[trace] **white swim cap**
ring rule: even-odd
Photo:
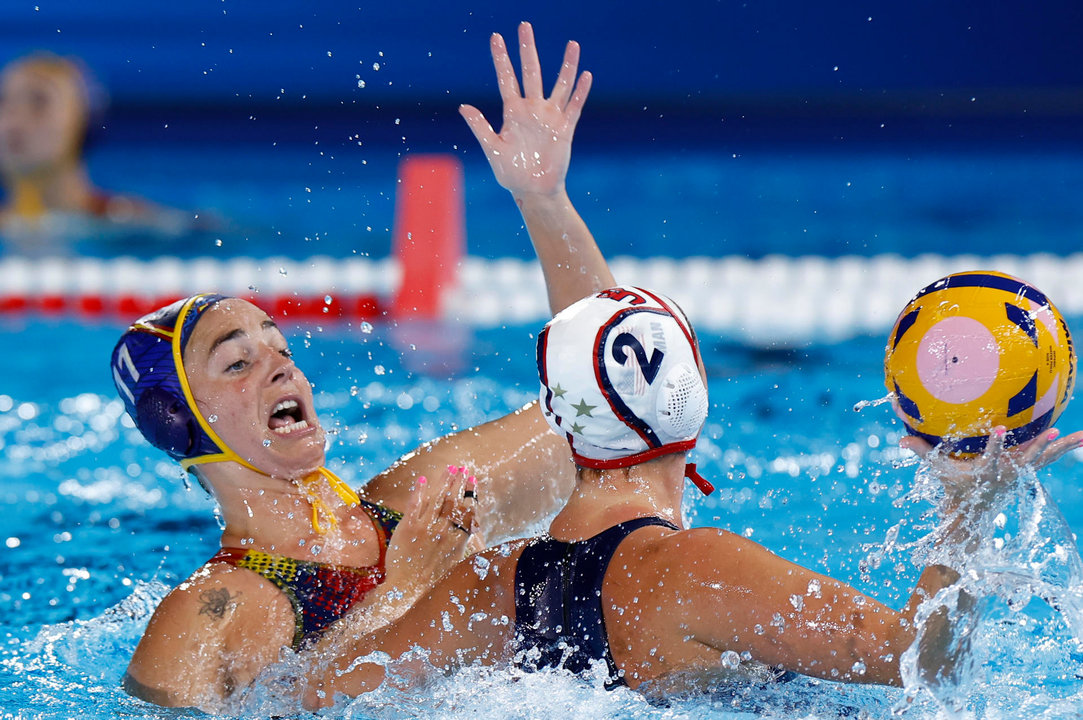
[[[538,337],[538,363],[541,386],[540,397],[543,413],[552,428],[569,439],[574,461],[584,467],[600,469],[630,466],[662,455],[691,450],[704,423],[708,408],[707,390],[700,374],[698,351],[691,325],[675,303],[654,292],[636,287],[621,286],[590,295],[558,313]]]

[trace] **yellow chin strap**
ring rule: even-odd
[[[188,471],[192,466],[220,462],[233,462],[268,478],[273,476],[251,464],[230,448],[217,434],[198,409],[183,366],[181,339],[185,320],[193,305],[207,295],[195,295],[187,301],[180,311],[171,340],[172,355],[186,403],[201,427],[211,440],[220,448],[221,452],[180,460],[182,470]],[[360,498],[347,484],[325,466],[296,482],[304,492],[312,508],[311,522],[315,533],[324,534],[330,529],[338,529],[338,521],[333,511],[318,497],[318,484],[324,480],[346,505],[355,506],[360,503]],[[329,528],[325,529],[320,522],[320,515],[327,517]]]

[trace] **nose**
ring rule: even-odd
[[[276,384],[291,379],[296,368],[291,358],[285,357],[276,351],[275,354],[276,360],[271,367],[270,376],[270,380],[271,384]]]

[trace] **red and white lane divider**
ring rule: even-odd
[[[414,305],[395,311],[404,273],[399,259],[313,257],[306,260],[237,258],[232,260],[159,258],[148,262],[129,259],[0,259],[0,317],[25,314],[69,314],[82,317],[128,321],[173,299],[211,290],[250,298],[277,318],[307,322],[337,319],[375,322],[419,315],[444,318],[477,327],[542,323],[550,314],[541,270],[536,261],[466,257],[450,269],[441,269],[445,280],[438,299],[424,298],[435,315],[412,312]],[[891,256],[827,258],[807,257],[650,259],[616,258],[610,264],[619,282],[643,285],[670,295],[682,305],[701,333],[710,333],[761,346],[832,341],[855,335],[887,333],[898,312],[919,288],[951,272],[978,269],[998,270],[1021,277],[1046,292],[1069,319],[1083,317],[1083,253],[1069,256],[921,256],[914,258]]]
[[[179,298],[207,290],[248,298],[278,317],[305,320],[336,318],[372,320],[386,312],[388,298],[397,285],[398,263],[390,260],[374,261],[363,258],[336,259],[321,257],[300,261],[281,258],[216,260],[203,258],[188,260],[166,257],[145,261],[131,259],[62,258],[30,259],[14,257],[0,260],[0,316],[30,313],[51,315],[72,314],[87,318],[131,320]]]
[[[130,321],[177,298],[209,290],[251,299],[279,319],[301,321],[407,319],[448,319],[479,327],[541,323],[550,315],[542,274],[536,262],[511,259],[490,260],[465,256],[462,169],[456,156],[418,155],[405,158],[400,167],[390,259],[314,257],[299,261],[284,258],[182,259],[167,257],[152,260],[77,258],[0,258],[0,316],[31,313],[65,314]],[[710,333],[761,346],[806,344],[864,334],[886,334],[900,310],[917,290],[952,271],[987,269],[1013,274],[1041,288],[1069,318],[1083,315],[1083,253],[1065,257],[1038,254],[1025,256],[945,256],[805,257],[649,259],[617,258],[610,263],[618,282],[642,285],[668,294],[682,305],[701,333]]]

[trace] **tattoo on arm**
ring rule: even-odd
[[[207,590],[200,593],[200,601],[201,607],[199,611],[199,615],[206,615],[216,620],[220,620],[224,617],[227,610],[235,607],[236,600],[240,597],[241,592],[231,595],[227,589],[223,588]]]

